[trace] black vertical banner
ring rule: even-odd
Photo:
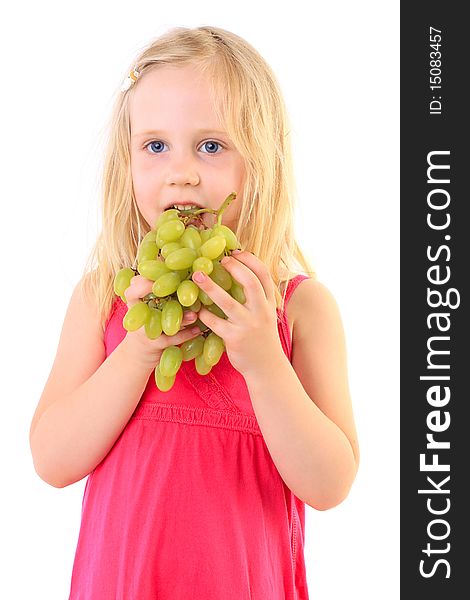
[[[470,546],[469,529],[470,493],[466,491],[470,480],[470,384],[469,269],[470,255],[470,155],[469,98],[470,46],[469,25],[463,14],[465,2],[401,2],[400,103],[401,129],[401,201],[400,208],[401,230],[401,332],[401,489],[401,562],[401,599],[452,600],[470,597]]]

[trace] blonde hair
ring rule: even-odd
[[[234,145],[245,160],[245,176],[243,198],[234,200],[241,203],[236,234],[243,250],[251,251],[266,265],[274,281],[277,308],[283,308],[286,288],[281,296],[281,284],[302,270],[314,278],[315,273],[296,241],[294,231],[294,199],[296,192],[294,180],[288,116],[279,85],[269,65],[251,45],[235,34],[217,27],[203,26],[195,28],[175,27],[149,44],[133,63],[141,75],[129,91],[118,93],[111,116],[102,177],[102,229],[86,265],[82,281],[97,301],[103,327],[115,299],[113,284],[115,273],[124,266],[134,266],[138,245],[149,229],[136,204],[131,177],[129,100],[142,77],[151,70],[165,65],[196,66],[209,77],[217,113]]]

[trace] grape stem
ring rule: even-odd
[[[217,215],[217,225],[221,225],[222,220],[222,216],[225,211],[231,203],[237,196],[237,192],[232,192],[224,201],[221,206],[217,210],[209,208],[198,209],[198,210],[191,209],[180,211],[178,213],[182,215],[185,222],[191,218],[200,215],[204,213],[209,213]]]

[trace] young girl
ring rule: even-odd
[[[346,497],[356,475],[359,454],[348,386],[345,344],[340,316],[333,296],[317,279],[293,237],[293,176],[287,115],[278,84],[268,65],[247,42],[227,30],[208,26],[174,29],[157,39],[139,56],[115,103],[104,170],[102,231],[92,255],[94,262],[74,289],[65,319],[55,360],[31,424],[30,443],[36,471],[43,480],[56,487],[66,487],[88,475],[83,498],[81,525],[72,573],[70,600],[105,600],[195,599],[212,600],[303,600],[308,598],[304,557],[305,503],[319,511],[334,507]],[[203,307],[198,314],[188,312],[177,335],[148,339],[143,328],[128,333],[121,324],[127,309],[151,291],[153,282],[137,274],[125,294],[126,304],[113,293],[114,274],[122,267],[134,265],[138,244],[164,210],[178,203],[217,208],[233,190],[238,195],[223,215],[223,223],[234,230],[244,250],[223,260],[223,266],[244,289],[246,304],[240,304],[210,278],[193,273],[192,279],[227,315],[226,321]],[[224,340],[226,352],[208,375],[199,375],[193,361],[183,362],[172,389],[164,393],[155,386],[154,370],[165,347],[179,344],[201,333],[192,327],[197,317]]]

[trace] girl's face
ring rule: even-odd
[[[139,210],[151,228],[155,226],[156,219],[166,209],[174,204],[188,202],[216,210],[233,190],[237,192],[237,197],[224,212],[222,223],[235,230],[241,205],[245,171],[243,158],[234,146],[217,117],[210,95],[210,82],[193,67],[181,67],[163,66],[145,74],[139,81],[130,100],[131,144],[131,167],[134,193]],[[215,216],[205,217],[206,226],[215,223]]]

